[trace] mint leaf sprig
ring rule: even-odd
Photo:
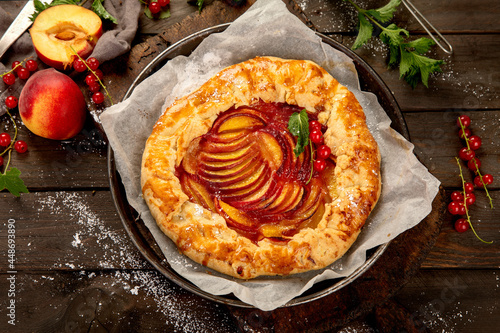
[[[21,193],[29,193],[29,192],[23,181],[20,177],[21,173],[17,168],[12,167],[9,169],[11,158],[11,153],[17,138],[18,132],[17,126],[13,118],[8,109],[7,108],[7,113],[11,120],[14,125],[15,134],[9,145],[0,153],[0,157],[7,153],[8,155],[7,162],[3,173],[0,172],[0,191],[6,189],[12,194],[17,197],[19,197]]]
[[[424,37],[411,41],[406,40],[410,35],[409,31],[399,27],[393,23],[387,26],[383,26],[392,19],[395,11],[400,4],[402,0],[391,0],[385,6],[375,9],[364,9],[360,7],[352,0],[343,0],[348,2],[358,11],[359,29],[357,37],[352,47],[353,50],[357,49],[366,43],[373,35],[374,25],[378,27],[381,31],[378,38],[389,47],[389,54],[388,67],[394,67],[399,66],[400,78],[402,78],[414,89],[420,81],[427,88],[429,75],[435,72],[442,72],[440,65],[446,64],[443,60],[437,60],[424,56],[435,43],[433,40]]]
[[[313,172],[313,149],[312,142],[309,138],[309,120],[308,115],[306,109],[302,109],[300,113],[295,112],[290,116],[288,124],[288,129],[292,135],[297,136],[297,144],[293,150],[296,157],[300,157],[298,156],[305,151],[305,147],[310,146],[311,161],[310,174],[309,178],[306,184],[308,184],[312,178]]]

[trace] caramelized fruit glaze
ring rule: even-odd
[[[265,237],[283,242],[303,228],[316,226],[324,213],[324,204],[332,199],[327,195],[326,184],[332,184],[334,164],[334,155],[328,159],[326,169],[320,173],[314,171],[311,178],[311,149],[308,145],[304,152],[296,157],[293,151],[297,139],[287,130],[289,117],[295,112],[300,112],[301,107],[278,103],[265,103],[261,102],[250,106],[232,108],[218,116],[210,131],[192,141],[188,150],[176,172],[184,191],[192,201],[224,217],[229,227],[255,242]],[[315,120],[313,116],[309,115],[310,120]]]

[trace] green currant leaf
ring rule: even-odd
[[[145,16],[149,18],[149,19],[153,19],[153,16],[148,7],[146,6],[145,10],[144,11]]]
[[[309,143],[309,129],[308,114],[304,108],[300,113],[295,112],[290,116],[288,124],[288,128],[291,134],[297,137],[297,143],[294,149],[294,152],[297,157],[303,152],[304,152],[305,148]]]
[[[23,181],[20,177],[21,172],[16,168],[11,168],[4,173],[0,173],[0,191],[6,189],[15,196],[19,197],[21,193],[28,193],[28,190],[25,185]]]
[[[400,46],[404,41],[404,36],[408,37],[410,33],[406,30],[398,27],[394,24],[391,24],[382,30],[379,37],[384,43],[388,45],[389,49],[389,56],[388,67],[395,66],[400,60]]]
[[[392,19],[394,13],[397,9],[401,2],[401,0],[392,0],[384,6],[374,10],[377,14],[377,18],[380,22],[384,23]]]
[[[169,9],[164,10],[162,9],[159,14],[158,19],[165,19],[170,17],[171,16],[170,11]]]
[[[431,39],[423,37],[416,40],[411,41],[404,44],[405,47],[411,50],[413,50],[417,53],[421,55],[429,51],[434,44],[435,46],[435,42]]]
[[[368,20],[365,15],[360,13],[358,16],[359,20],[359,30],[358,35],[352,47],[353,51],[354,50],[360,47],[368,41],[372,36],[373,31],[373,27],[372,25]]]
[[[106,19],[110,21],[115,24],[117,24],[117,20],[110,14],[107,11],[102,4],[103,0],[94,0],[91,6],[91,10],[95,12],[97,15],[103,19]]]
[[[441,72],[441,66],[445,61],[433,59],[418,54],[414,51],[409,51],[407,47],[404,47],[408,44],[401,44],[401,51],[400,77],[405,79],[406,82],[413,88],[415,88],[420,79],[426,88],[428,85],[428,79],[430,74],[434,72]]]
[[[201,13],[204,3],[204,0],[197,0],[196,4],[198,7],[199,13]]]

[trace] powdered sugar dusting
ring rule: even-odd
[[[106,252],[104,257],[95,258],[98,263],[100,268],[113,268],[118,262],[121,267],[144,268],[145,262],[134,249],[130,247],[125,235],[121,231],[112,230],[89,206],[88,199],[91,194],[85,194],[73,192],[56,192],[55,194],[39,198],[40,212],[48,210],[53,215],[64,214],[69,216],[76,221],[79,228],[73,236],[72,247],[81,250],[83,255],[87,255],[87,248],[98,246]],[[74,263],[60,262],[55,264],[56,267],[68,267],[72,269],[77,268],[78,264],[78,258],[74,258]],[[95,239],[96,244],[89,243]]]
[[[228,318],[219,315],[213,310],[214,304],[196,297],[168,282],[165,277],[155,270],[142,270],[149,267],[145,261],[130,244],[126,238],[123,229],[113,230],[111,225],[107,225],[99,213],[92,209],[92,201],[96,200],[91,193],[71,192],[57,192],[52,194],[38,193],[39,214],[51,214],[57,220],[57,214],[75,221],[75,231],[71,238],[67,237],[69,242],[68,247],[70,253],[54,264],[55,268],[64,268],[74,270],[78,280],[85,281],[86,289],[74,292],[87,294],[96,288],[107,292],[120,289],[119,293],[126,293],[157,305],[151,310],[162,315],[167,326],[181,332],[203,332],[220,331],[221,321],[227,321],[226,326],[230,325]],[[104,271],[98,272],[83,270],[82,262],[89,262],[88,256],[92,256],[100,269],[132,268],[131,269],[108,272]],[[106,255],[88,254],[95,252],[96,247],[103,249]],[[217,317],[217,320],[209,320],[205,317],[198,316],[201,313]],[[206,307],[205,313],[192,310]],[[54,280],[53,276],[48,278],[42,276],[47,280]],[[30,283],[40,283],[34,278]],[[116,312],[122,311],[117,307]]]

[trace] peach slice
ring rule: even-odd
[[[77,5],[59,5],[43,10],[36,18],[30,31],[31,36],[35,50],[39,58],[45,63],[50,66],[61,70],[70,67],[73,61],[76,57],[75,52],[84,59],[88,57],[92,52],[98,40],[102,34],[102,21],[93,11]]]
[[[287,227],[282,225],[278,225],[266,224],[260,227],[260,230],[264,237],[268,237],[279,238],[283,237],[283,233],[284,233],[292,229],[292,227]]]
[[[212,211],[215,211],[214,203],[207,189],[203,185],[196,182],[189,177],[185,176],[185,179],[183,179],[183,184],[185,184],[186,188],[196,202],[206,208],[208,208]]]
[[[249,145],[241,149],[234,151],[214,153],[202,152],[200,158],[204,161],[216,162],[229,161],[233,161],[243,157],[244,156],[251,153],[253,149],[253,145]]]
[[[281,165],[283,161],[283,153],[281,147],[276,139],[271,135],[267,133],[263,132],[257,132],[260,152],[264,159],[269,162],[272,169],[277,170]]]
[[[231,220],[241,225],[248,227],[254,227],[255,223],[245,214],[239,210],[235,208],[221,200],[218,200],[218,204],[223,213]]]
[[[249,167],[251,163],[255,162],[255,158],[246,158],[241,161],[241,163],[238,163],[232,167],[220,170],[206,170],[200,169],[198,174],[203,177],[211,179],[227,179],[238,176],[241,173],[245,171],[245,169]]]
[[[218,129],[218,133],[221,133],[229,131],[233,132],[235,131],[239,131],[247,129],[254,129],[255,127],[264,126],[264,122],[260,119],[249,116],[243,115],[238,116],[230,117],[220,125]]]

